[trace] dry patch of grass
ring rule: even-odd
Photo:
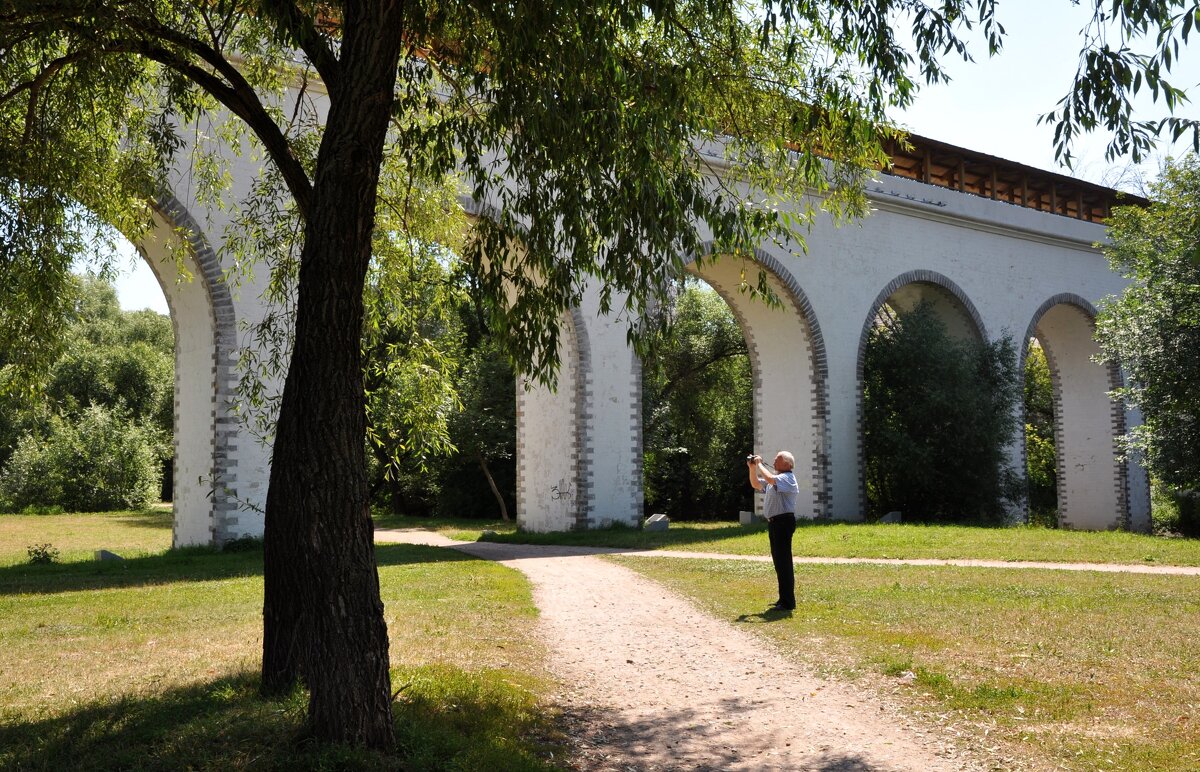
[[[1200,578],[1020,570],[870,566],[797,566],[797,611],[790,617],[754,628],[800,662],[844,675],[872,674],[911,708],[967,730],[979,745],[1037,764],[1072,769],[1179,770],[1200,768]],[[763,608],[773,592],[773,574],[769,564],[624,558],[621,562],[695,599],[702,606],[731,622]]]
[[[49,543],[58,549],[63,563],[90,560],[95,550],[106,549],[126,557],[136,557],[160,553],[171,547],[173,517],[169,508],[160,506],[144,512],[127,512],[38,515],[34,514],[0,515],[0,566],[24,563],[28,560],[27,549],[31,545]]]

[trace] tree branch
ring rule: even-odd
[[[0,96],[0,106],[27,89],[35,94],[55,75],[66,65],[84,58],[84,52],[77,52],[52,60],[34,79],[19,84],[4,94]],[[36,101],[35,95],[30,98]]]
[[[277,167],[295,201],[301,216],[307,219],[311,210],[312,184],[281,130],[264,108],[253,89],[231,63],[212,49],[195,40],[161,27],[157,36],[169,42],[177,43],[213,66],[226,77],[225,81],[172,50],[154,44],[147,40],[118,40],[104,47],[111,52],[123,51],[142,55],[179,73],[207,92],[245,122],[259,139]]]
[[[735,345],[728,348],[722,346],[713,351],[706,359],[694,362],[682,371],[669,378],[658,395],[659,404],[665,404],[675,389],[684,382],[698,375],[710,367],[725,359],[730,359],[748,354],[744,348]],[[658,426],[658,415],[651,415],[644,432],[648,435]]]
[[[289,38],[299,46],[313,64],[326,87],[331,94],[340,87],[341,73],[340,63],[329,46],[328,41],[317,29],[312,18],[301,12],[294,0],[263,0],[262,5],[263,9],[272,16]]]

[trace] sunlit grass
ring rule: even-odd
[[[59,550],[61,561],[72,562],[92,559],[95,550],[105,549],[125,557],[135,557],[163,552],[171,546],[173,518],[169,506],[156,508],[143,512],[33,515],[0,515],[0,566],[24,563],[28,560],[27,549],[31,545],[49,543]]]
[[[866,566],[797,566],[797,609],[794,615],[752,627],[792,657],[826,671],[880,681],[911,707],[971,733],[981,746],[1004,745],[1016,758],[1033,759],[1071,769],[1175,770],[1200,769],[1200,578],[1023,570]],[[721,618],[752,623],[773,595],[774,578],[770,564],[616,557],[622,563],[686,595]],[[899,677],[907,671],[915,675],[913,686],[902,686]]]
[[[445,550],[401,545],[377,546],[394,671],[400,756],[298,746],[291,740],[304,715],[304,696],[264,703],[253,693],[261,640],[261,554],[170,550],[169,514],[0,516],[0,768],[55,768],[66,757],[75,769],[284,768],[543,769],[541,738],[554,737],[554,714],[545,701],[544,653],[527,632],[536,615],[527,583],[514,571]],[[1196,706],[1200,703],[1200,579],[1043,571],[877,566],[797,566],[800,609],[790,618],[755,628],[789,653],[826,670],[885,684],[913,708],[1020,757],[1076,769],[1200,769]],[[936,557],[1198,564],[1196,541],[1038,530],[814,524],[797,530],[797,554],[878,557]],[[438,519],[420,524],[460,538],[478,538],[484,527],[501,533],[493,538],[766,555],[766,533],[728,523],[674,524],[664,535],[629,529],[547,536],[521,535],[500,523]],[[773,581],[769,563],[622,559],[730,620],[764,608]],[[27,544],[47,542],[62,550],[62,564],[25,566]],[[131,558],[115,564],[90,560],[99,547]],[[915,684],[899,687],[899,675],[912,671]]]
[[[892,525],[801,520],[793,539],[795,556],[903,559],[978,559],[1016,561],[1073,562],[1200,566],[1200,540],[1171,538],[1122,532],[1086,532],[1027,527],[988,527],[902,524]],[[390,521],[394,527],[420,527],[438,530],[454,539],[479,540],[486,529],[496,532],[486,539],[505,542],[645,549],[683,550],[745,555],[769,555],[766,528],[762,525],[745,527],[729,521],[672,522],[667,532],[650,532],[629,527],[558,533],[526,533],[509,524],[446,519],[406,521],[402,518]]]

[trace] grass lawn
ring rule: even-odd
[[[1069,770],[1200,770],[1200,577],[1157,576],[944,567],[879,566],[797,566],[797,611],[789,617],[761,616],[767,600],[774,597],[774,577],[770,564],[632,557],[612,558],[688,596],[719,617],[753,627],[793,658],[831,673],[862,678],[889,691],[911,709],[968,734],[980,747],[993,748],[1001,756]],[[912,685],[902,685],[901,675],[910,670],[916,677]]]
[[[442,550],[407,545],[376,545],[392,652],[399,752],[390,756],[298,745],[292,740],[305,711],[303,693],[275,703],[257,700],[255,671],[261,647],[261,553],[170,550],[170,515],[161,513],[0,516],[0,768],[77,769],[545,769],[557,741],[542,650],[526,633],[536,614],[528,586],[516,571]],[[753,627],[789,655],[826,671],[880,686],[914,711],[954,727],[1001,757],[1068,769],[1200,770],[1200,577],[874,565],[797,567],[799,610],[792,616],[768,621],[760,615],[774,583],[770,564],[733,561],[613,558],[674,588],[721,617]],[[1200,565],[1200,545],[1193,541],[1041,530],[827,524],[803,525],[796,537],[797,554],[878,557],[965,557]],[[498,531],[497,539],[766,554],[766,533],[728,523],[674,524],[666,534],[624,530],[548,535],[516,534],[499,522],[379,518],[380,526],[433,528],[463,539],[479,538],[484,527]],[[26,566],[26,546],[47,542],[61,550],[63,563]],[[103,547],[126,556],[125,562],[93,562],[92,551]],[[899,676],[911,670],[916,680],[905,686]]]
[[[169,548],[172,542],[172,514],[168,506],[142,512],[123,512],[79,514],[33,515],[0,515],[0,567],[27,562],[27,548],[36,544],[50,543],[59,550],[62,562],[74,562],[91,560],[96,549],[106,549],[125,557],[138,557],[161,553]]]
[[[395,711],[400,750],[393,756],[298,745],[292,740],[306,710],[303,693],[275,703],[256,699],[256,670],[261,647],[261,552],[165,551],[170,542],[170,516],[159,514],[0,516],[0,769],[336,769],[361,768],[538,770],[550,768],[543,758],[554,746],[553,713],[540,700],[550,681],[541,666],[545,654],[525,633],[536,614],[529,588],[518,572],[432,547],[378,545],[381,587],[390,634],[394,688],[402,690]],[[37,566],[25,565],[25,546],[46,541],[61,549],[63,563]],[[130,557],[124,562],[94,562],[90,558],[101,547]]]
[[[1016,561],[1079,562],[1200,566],[1200,539],[1176,539],[1121,532],[1084,532],[1020,526],[1007,528],[942,525],[887,525],[801,520],[793,540],[796,556],[884,558],[984,559]],[[672,522],[668,532],[650,532],[627,528],[545,534],[518,532],[513,524],[445,519],[376,518],[380,527],[420,527],[440,530],[455,539],[478,540],[485,529],[497,532],[487,539],[523,543],[698,551],[728,554],[769,555],[765,525],[745,527],[733,522]]]

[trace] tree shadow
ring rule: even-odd
[[[38,565],[22,564],[0,567],[0,595],[41,594],[161,585],[188,582],[212,581],[244,576],[262,575],[262,552],[253,551],[224,553],[210,548],[184,548],[159,554],[120,560],[84,561]]]
[[[545,770],[551,767],[537,762],[535,741],[542,719],[518,714],[509,692],[466,687],[460,680],[432,678],[441,691],[394,707],[398,744],[395,752],[385,753],[300,741],[308,696],[300,689],[282,700],[264,700],[257,695],[258,674],[244,671],[208,681],[151,694],[103,698],[69,709],[46,719],[8,721],[0,726],[0,768],[18,770],[178,770],[182,769],[327,770],[424,770],[485,768],[473,766],[471,759],[488,759],[488,770]],[[487,718],[471,724],[471,716]],[[507,738],[500,726],[512,730]]]
[[[174,524],[174,516],[173,511],[168,509],[164,511],[148,510],[135,512],[121,513],[123,524],[138,528],[170,531]]]
[[[732,524],[713,528],[699,529],[683,527],[661,531],[651,531],[619,526],[595,530],[545,533],[519,532],[488,535],[486,541],[501,543],[565,546],[598,547],[639,550],[653,549],[665,546],[686,545],[720,540],[766,532],[766,524],[747,526]]]
[[[49,594],[79,591],[115,589],[222,580],[241,577],[262,576],[263,558],[261,549],[227,552],[212,548],[193,547],[167,551],[161,554],[113,561],[86,561],[40,565],[20,564],[0,567],[0,596],[24,594]],[[374,547],[378,566],[390,566],[417,563],[457,562],[477,559],[452,550],[416,545],[392,544],[378,544]]]
[[[400,543],[375,543],[376,562],[378,566],[393,566],[426,563],[440,563],[453,562],[477,561],[481,559],[460,552],[456,550],[433,546],[404,544]]]
[[[859,749],[824,746],[801,749],[795,740],[785,737],[775,746],[765,746],[747,738],[742,742],[718,733],[743,715],[759,709],[753,701],[726,699],[719,705],[720,721],[713,723],[711,715],[694,710],[660,711],[650,718],[632,722],[610,710],[589,706],[572,706],[563,710],[562,722],[574,762],[570,768],[602,772],[623,772],[627,770],[688,770],[692,772],[717,772],[733,768],[781,771],[799,769],[821,772],[875,772],[887,768],[874,763]],[[789,749],[803,759],[781,757],[777,754]],[[664,766],[663,756],[670,759]]]
[[[168,690],[152,696],[125,696],[82,704],[53,717],[30,721],[10,721],[0,726],[0,767],[7,769],[74,769],[78,770],[218,768],[224,760],[229,767],[243,767],[255,754],[254,746],[284,744],[302,718],[292,703],[266,711],[256,698],[256,675],[243,672],[199,684]]]

